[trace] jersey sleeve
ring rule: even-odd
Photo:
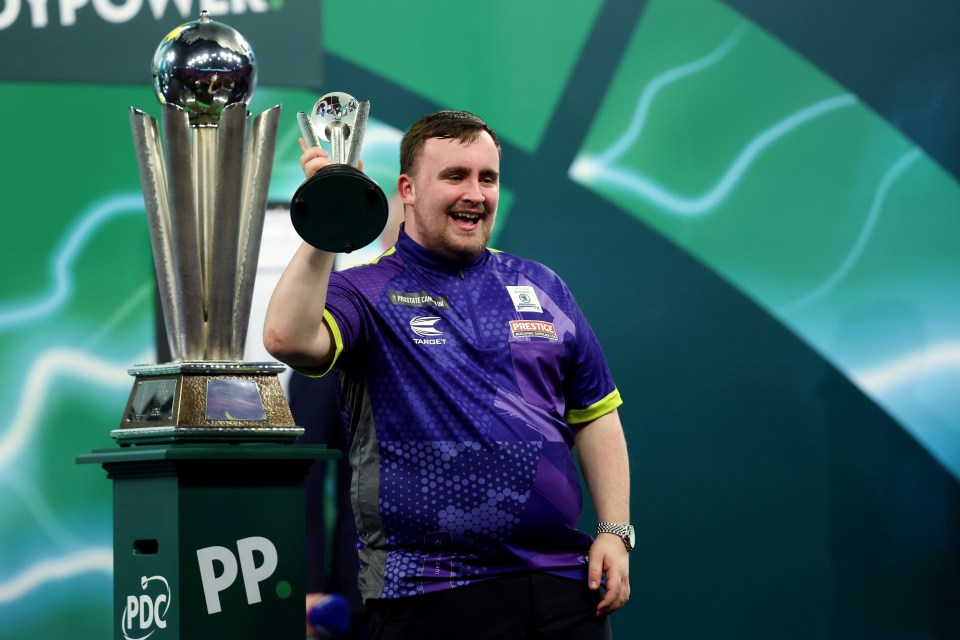
[[[334,356],[326,368],[306,370],[298,368],[299,372],[312,377],[322,377],[335,367],[340,359],[348,354],[365,340],[367,322],[364,301],[359,291],[340,273],[333,273],[329,282],[323,320],[330,329],[334,343]]]
[[[568,424],[574,425],[589,422],[619,407],[622,402],[600,344],[585,317],[571,296],[572,313],[576,327],[576,340],[571,367],[564,381],[564,391],[566,403],[565,419]]]

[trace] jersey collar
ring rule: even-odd
[[[490,252],[487,248],[472,262],[465,264],[449,260],[420,245],[405,233],[405,223],[401,223],[396,248],[397,252],[406,260],[427,269],[454,272],[467,271],[482,267],[489,258]]]

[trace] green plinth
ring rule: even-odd
[[[317,459],[338,459],[341,454],[322,445],[247,443],[151,444],[92,452],[77,457],[78,464],[101,464],[114,484],[114,639],[119,640],[155,640],[229,638],[303,639],[304,631],[305,562],[305,509],[304,478],[310,465]]]

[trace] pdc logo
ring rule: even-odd
[[[121,617],[121,630],[125,640],[145,640],[151,636],[158,630],[166,628],[166,618],[171,602],[171,592],[167,580],[161,576],[148,577],[144,576],[141,579],[141,593],[127,596],[127,603]]]

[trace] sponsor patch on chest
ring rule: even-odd
[[[516,311],[521,312],[531,312],[542,313],[542,308],[535,292],[532,286],[505,286],[513,302]]]
[[[409,323],[410,328],[418,337],[413,339],[414,344],[429,345],[443,345],[447,343],[446,339],[442,337],[444,335],[443,331],[437,328],[435,325],[443,319],[441,317],[433,316],[419,316],[411,319]]]
[[[511,334],[516,338],[541,338],[556,341],[560,340],[553,324],[548,322],[527,320],[513,320],[509,322]]]
[[[414,292],[410,293],[395,291],[389,291],[390,303],[397,305],[416,307],[434,307],[440,309],[450,309],[450,304],[447,298],[439,295],[434,296],[426,292]]]

